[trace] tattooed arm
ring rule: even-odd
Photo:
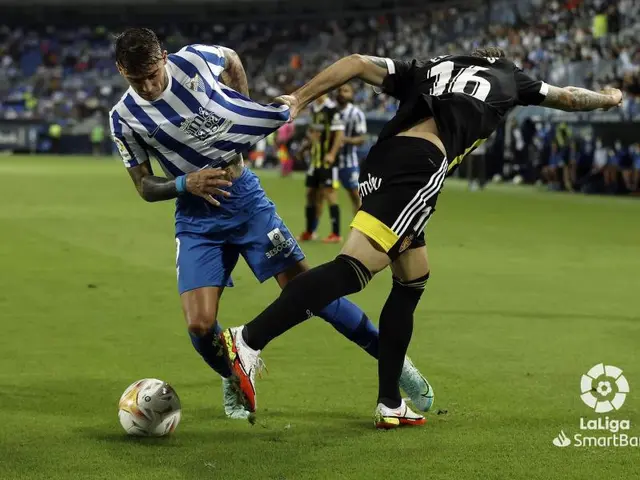
[[[389,71],[388,63],[384,58],[352,54],[339,60],[324,70],[306,84],[291,95],[281,96],[278,100],[289,105],[291,109],[292,119],[310,103],[322,95],[340,86],[354,78],[358,78],[374,86],[381,86]]]
[[[249,90],[247,77],[241,61],[237,53],[232,49],[225,47],[221,47],[222,50],[225,56],[225,68],[221,75],[222,82],[226,85],[245,96],[249,98]]]
[[[127,169],[140,196],[147,202],[154,202],[172,199],[178,196],[175,180],[162,177],[154,176],[150,162],[146,161],[140,164]],[[231,182],[226,179],[227,173],[223,169],[205,169],[190,173],[186,177],[186,191],[201,197],[216,206],[220,205],[219,201],[215,199],[212,195],[227,197],[231,195],[220,188],[231,186]]]
[[[145,201],[152,202],[172,199],[177,197],[178,193],[176,188],[175,181],[166,178],[154,176],[150,162],[147,161],[139,165],[127,169],[139,194]]]
[[[545,100],[540,104],[543,106],[565,111],[589,111],[599,109],[608,109],[620,104],[622,100],[622,94],[620,90],[613,88],[607,88],[599,92],[592,91],[587,89],[575,87],[566,87],[562,88],[549,85],[547,94]]]

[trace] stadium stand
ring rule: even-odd
[[[164,8],[179,9],[171,26],[150,17],[147,25],[156,29],[170,52],[188,43],[231,44],[243,58],[253,97],[263,102],[298,87],[325,65],[350,52],[364,52],[383,56],[428,58],[438,54],[467,52],[479,45],[495,44],[505,49],[514,60],[535,75],[552,83],[598,88],[605,85],[619,86],[627,93],[623,107],[604,118],[607,124],[640,120],[640,48],[636,40],[640,34],[640,3],[631,0],[499,1],[444,2],[427,7],[416,4],[401,8],[377,3],[369,8],[336,9],[330,1],[322,12],[298,10],[293,15],[280,11],[247,18],[247,8],[214,17],[214,22],[193,21],[197,14],[186,15],[184,8],[169,5]],[[0,120],[38,124],[39,128],[30,150],[50,150],[54,144],[48,134],[51,125],[61,126],[65,134],[88,136],[95,129],[104,127],[108,110],[124,91],[124,83],[115,69],[111,44],[114,34],[125,25],[120,17],[103,17],[98,25],[95,14],[75,12],[71,23],[67,17],[42,15],[25,22],[17,9],[0,28]],[[538,181],[544,165],[548,165],[557,121],[576,122],[576,117],[548,119],[548,112],[529,110],[526,118],[516,114],[517,121],[499,134],[491,155],[505,158],[494,163],[493,173],[502,176],[518,176],[527,181]],[[375,125],[395,112],[395,102],[363,86],[356,93],[355,101],[366,110],[375,135]],[[603,135],[608,157],[623,157],[622,165],[633,166],[637,140],[629,132],[616,139],[606,127]],[[562,152],[561,168],[577,161],[583,139],[601,135],[582,131],[599,117],[590,117],[574,128],[573,138]],[[501,166],[514,158],[514,151],[527,152],[508,172]],[[522,137],[525,144],[520,150],[512,147],[513,135]],[[615,153],[615,140],[623,141],[626,153]],[[548,120],[552,122],[544,129],[543,123]]]

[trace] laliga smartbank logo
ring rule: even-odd
[[[611,365],[597,364],[582,376],[580,384],[582,401],[598,415],[593,418],[581,417],[579,425],[580,432],[570,436],[563,430],[552,441],[553,445],[563,448],[571,446],[576,447],[640,447],[640,437],[630,435],[631,421],[627,419],[611,418],[607,415],[603,416],[601,414],[617,411],[622,407],[630,390],[628,381],[620,368]]]
[[[596,413],[605,413],[620,409],[624,403],[629,390],[629,383],[618,367],[608,365],[598,364],[591,368],[587,374],[583,375],[581,381],[581,398],[586,405],[594,409]]]

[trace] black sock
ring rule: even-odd
[[[335,205],[330,205],[330,215],[332,227],[332,233],[340,237],[340,208],[337,204]]]
[[[378,402],[382,403],[390,408],[396,408],[400,406],[402,398],[399,387],[399,381],[407,349],[411,338],[413,327],[413,315],[428,280],[429,274],[420,278],[404,283],[394,277],[391,292],[381,312],[379,327],[379,359],[378,364],[379,386]]]
[[[244,341],[253,349],[262,350],[270,341],[296,325],[311,317],[331,302],[343,296],[358,292],[364,288],[372,276],[370,271],[356,259],[345,255],[340,255],[332,261],[312,269],[298,276],[288,283],[277,299],[252,321],[245,326],[243,333]]]
[[[317,226],[316,211],[316,206],[306,206],[305,209],[306,228],[306,232],[312,233],[316,230]]]

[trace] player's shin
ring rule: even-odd
[[[351,256],[340,255],[332,261],[312,269],[294,278],[283,290],[278,298],[257,317],[245,326],[243,333],[243,337],[248,346],[255,350],[261,350],[273,339],[312,316],[333,301],[343,296],[358,292],[364,288],[372,277],[372,273],[359,261]]]
[[[306,205],[305,210],[306,229],[305,231],[311,234],[314,233],[317,228],[318,222],[317,213],[317,209],[315,205]]]
[[[363,311],[356,305],[345,298],[341,298],[328,305],[319,312],[318,316],[326,321],[347,338],[355,343],[362,348],[374,358],[378,358],[378,331]]]
[[[223,377],[228,378],[232,373],[226,360],[222,352],[222,347],[219,343],[218,336],[222,330],[217,322],[203,335],[197,335],[193,333],[189,333],[193,346],[211,368]]]
[[[340,208],[338,204],[334,204],[329,206],[332,229],[332,234],[337,237],[341,236],[340,235]]]
[[[399,387],[399,382],[407,349],[412,335],[414,313],[427,282],[429,273],[422,277],[408,282],[403,282],[396,278],[393,279],[393,286],[390,294],[381,312],[379,328],[380,332],[378,369],[379,379],[379,394],[378,402],[390,408],[400,407],[402,399]]]

